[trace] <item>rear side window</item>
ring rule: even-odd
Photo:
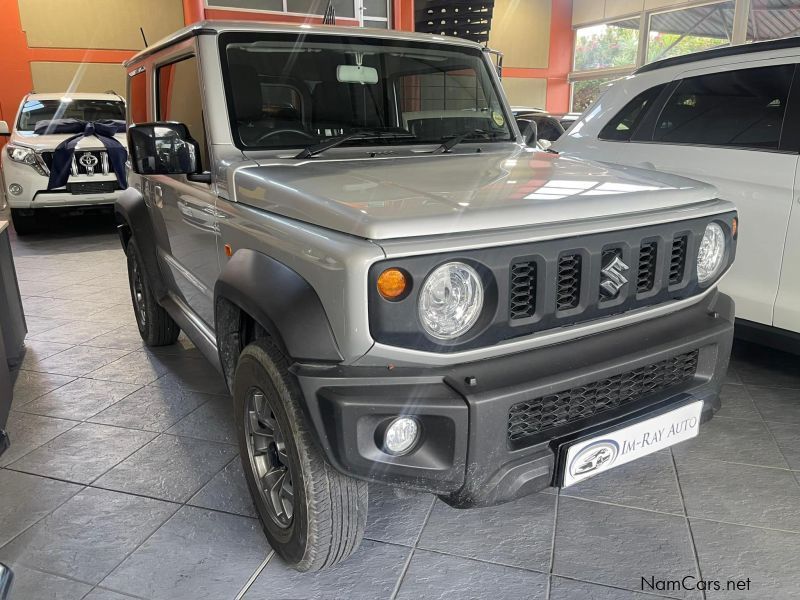
[[[662,142],[706,145],[726,147],[745,147],[761,149],[777,149],[790,86],[795,65],[781,65],[761,68],[747,69],[705,75],[684,79],[667,102],[657,122],[653,139]]]
[[[633,133],[639,125],[647,111],[651,107],[666,84],[662,84],[651,88],[639,94],[626,104],[602,129],[598,137],[605,140],[624,141],[630,140]]]

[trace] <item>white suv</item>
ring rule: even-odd
[[[110,162],[107,150],[97,137],[85,137],[77,143],[66,185],[52,190],[47,190],[53,153],[59,144],[76,134],[72,133],[55,133],[37,134],[35,130],[38,122],[55,119],[74,119],[90,122],[110,119],[125,121],[125,102],[119,95],[111,93],[66,93],[61,94],[29,94],[22,100],[13,129],[9,134],[8,124],[0,120],[0,134],[9,135],[10,140],[1,153],[5,197],[11,209],[12,219],[17,233],[22,235],[35,231],[37,224],[36,212],[44,208],[67,207],[77,210],[100,207],[112,207],[121,190]],[[127,145],[124,131],[113,137],[123,145]]]
[[[800,346],[800,174],[797,170],[800,144],[800,38],[789,38],[724,48],[659,61],[642,67],[631,76],[615,82],[551,148],[563,154],[679,174],[716,185],[720,197],[737,205],[742,224],[736,262],[720,287],[736,301],[737,335],[794,350]]]

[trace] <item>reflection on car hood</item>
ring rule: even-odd
[[[76,134],[59,134],[37,135],[32,132],[25,132],[15,131],[10,141],[22,145],[33,148],[37,151],[53,151],[61,142]],[[77,146],[78,149],[101,149],[104,147],[101,141],[95,137],[88,137],[80,140]],[[127,139],[125,133],[121,133],[114,136],[122,145],[127,147]]]
[[[680,177],[632,168],[617,168],[504,144],[502,149],[478,153],[471,151],[441,155],[419,154],[381,158],[333,158],[334,153],[308,160],[260,159],[259,166],[241,168],[235,171],[235,200],[244,204],[323,227],[365,238],[378,240],[506,228],[620,215],[686,205],[715,198],[715,189],[711,186]]]

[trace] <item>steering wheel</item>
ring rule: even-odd
[[[296,129],[276,129],[268,132],[259,137],[254,144],[258,144],[263,141],[275,135],[290,133],[291,134],[297,134],[309,139],[316,140],[316,136],[302,130]]]

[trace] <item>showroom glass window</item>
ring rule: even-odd
[[[646,63],[730,44],[732,34],[735,5],[733,0],[729,1],[651,14],[649,20]]]
[[[639,94],[628,103],[623,108],[615,117],[611,119],[601,131],[598,136],[600,139],[618,141],[626,141],[630,140],[633,133],[639,125],[647,111],[667,84],[662,84],[648,89]]]
[[[492,143],[513,140],[513,135],[488,63],[480,49],[467,46],[446,47],[426,43],[345,37],[332,42],[328,36],[267,34],[232,33],[219,36],[232,131],[240,147],[267,149],[304,147],[334,136],[359,132],[359,136],[344,143],[351,145],[391,145],[436,143],[465,134],[464,142]]]
[[[176,121],[186,125],[191,136],[199,143],[203,169],[209,165],[206,136],[202,108],[202,98],[196,57],[192,56],[159,67],[157,71],[157,93],[158,121]]]
[[[144,123],[149,121],[147,113],[147,75],[145,70],[142,70],[137,73],[129,77],[128,88],[128,104],[130,119],[131,123]]]
[[[661,142],[766,149],[777,149],[790,86],[795,65],[781,65],[761,68],[745,69],[705,75],[684,79],[667,102],[657,121],[653,139]]]

